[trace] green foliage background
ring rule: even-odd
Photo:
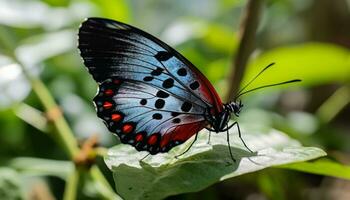
[[[76,197],[80,199],[114,199],[119,198],[115,192],[112,172],[106,166],[102,158],[106,155],[106,149],[120,143],[108,131],[96,116],[91,101],[96,91],[96,85],[83,66],[76,47],[78,27],[85,17],[96,16],[110,18],[134,25],[158,37],[174,47],[192,62],[208,77],[222,97],[226,96],[228,78],[233,57],[236,53],[239,42],[239,22],[247,1],[240,0],[175,0],[0,0],[0,199],[59,199]],[[350,2],[345,0],[266,0],[257,35],[257,45],[248,65],[242,84],[246,83],[257,72],[271,62],[277,62],[276,66],[267,72],[255,82],[254,86],[297,78],[303,79],[302,84],[268,89],[244,97],[245,108],[240,119],[244,123],[262,130],[272,128],[282,131],[306,146],[317,146],[328,152],[328,157],[311,163],[299,163],[271,168],[219,182],[198,192],[173,196],[167,199],[321,199],[343,199],[349,196],[350,132],[350,104]],[[91,168],[76,166],[70,161],[79,151],[71,132],[80,144],[95,133],[98,137],[100,148],[96,149],[97,161]],[[64,118],[54,121],[56,103],[62,111]]]

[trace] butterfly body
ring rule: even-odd
[[[99,18],[90,18],[83,22],[79,30],[79,48],[85,65],[99,85],[99,90],[94,100],[98,117],[102,119],[110,131],[118,135],[121,142],[132,145],[139,151],[145,150],[153,154],[168,151],[175,146],[184,142],[204,128],[208,128],[217,132],[225,131],[228,127],[228,122],[233,112],[237,117],[242,106],[240,102],[232,102],[224,105],[217,93],[206,77],[192,64],[185,58],[169,46],[151,35],[131,26],[111,20]]]

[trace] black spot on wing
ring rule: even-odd
[[[175,117],[181,114],[177,112],[173,112],[172,111],[171,116]]]
[[[170,88],[174,86],[174,79],[170,78],[169,78],[165,80],[162,85],[164,88]]]
[[[146,76],[146,78],[145,76],[143,80],[147,82],[152,81],[154,78],[151,76]]]
[[[169,94],[161,90],[159,90],[156,95],[156,96],[161,98],[165,98],[169,97]]]
[[[199,85],[198,81],[195,81],[191,83],[190,86],[191,89],[194,90],[198,89],[200,85]]]
[[[161,74],[163,70],[162,68],[158,67],[150,73],[152,74],[150,75],[157,76],[161,75]]]
[[[175,118],[171,121],[176,124],[177,124],[181,122],[181,119],[179,118]]]
[[[181,76],[186,76],[187,74],[187,72],[185,68],[180,68],[177,72],[178,75]]]
[[[182,111],[187,112],[191,110],[192,106],[192,104],[191,103],[186,101],[187,102],[185,102],[182,104],[181,109]]]
[[[162,51],[158,52],[155,56],[155,58],[159,61],[165,61],[171,58],[173,55],[166,51]]]
[[[141,105],[146,105],[147,104],[147,100],[145,99],[141,99],[140,102]]]
[[[155,107],[158,109],[160,109],[164,107],[165,103],[166,102],[162,99],[157,99],[155,103]]]
[[[163,117],[160,113],[156,113],[154,114],[153,114],[152,118],[158,120],[162,119]]]

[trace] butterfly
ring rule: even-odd
[[[97,116],[103,120],[109,130],[117,135],[122,143],[133,145],[139,151],[148,151],[151,155],[167,152],[174,147],[183,143],[195,135],[194,143],[200,130],[204,128],[217,132],[227,131],[236,124],[240,133],[238,122],[228,126],[231,115],[239,116],[243,104],[238,100],[224,104],[208,79],[187,59],[175,50],[155,37],[135,27],[109,19],[99,18],[89,18],[80,25],[78,36],[78,47],[85,66],[99,86],[97,94],[93,100],[97,111]],[[230,147],[230,157],[234,160]]]

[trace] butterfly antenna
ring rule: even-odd
[[[281,85],[292,83],[297,82],[301,82],[301,80],[299,79],[293,79],[295,80],[291,80],[283,82],[273,84],[265,85],[255,88],[249,90],[239,94],[236,98],[237,98],[247,93],[257,90],[268,87],[276,86]]]
[[[263,69],[251,80],[242,88],[241,88],[237,94],[237,95],[236,99],[239,95],[240,97],[241,91],[242,93],[245,88],[246,88],[256,79],[266,70],[275,64],[276,63],[272,63],[270,64]]]

